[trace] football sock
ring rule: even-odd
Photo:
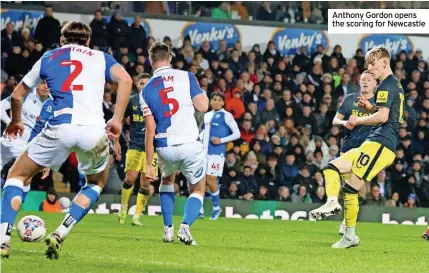
[[[219,210],[220,208],[219,203],[220,205],[219,189],[215,192],[212,192],[211,194],[213,206],[213,210]]]
[[[173,224],[174,203],[175,201],[174,186],[173,184],[167,185],[161,184],[159,189],[160,195],[161,212],[163,216],[164,226],[172,226]]]
[[[63,240],[67,236],[75,224],[76,224],[86,215],[93,205],[97,200],[100,194],[102,189],[98,186],[93,184],[88,184],[81,188],[81,189],[77,195],[78,196],[81,194],[86,196],[90,200],[90,204],[85,208],[77,204],[73,201],[70,207],[69,213],[67,213],[63,221],[56,231],[60,236]]]
[[[323,170],[323,174],[325,179],[326,189],[326,194],[328,198],[328,201],[333,200],[338,200],[338,197],[340,189],[340,175],[338,171],[332,168],[336,168],[332,165],[327,165],[330,166]]]
[[[203,203],[203,198],[202,196],[198,194],[192,193],[187,200],[184,211],[184,217],[182,223],[191,226],[197,218],[199,214],[199,212]]]
[[[344,193],[344,216],[346,224],[346,235],[354,235],[354,230],[355,228],[359,210],[359,208],[358,191],[347,184],[345,184],[343,189]]]
[[[25,199],[27,195],[31,188],[31,186],[29,185],[27,186],[23,186],[22,202],[23,205],[25,200]]]
[[[23,182],[15,178],[11,178],[6,180],[3,191],[2,195],[1,206],[1,217],[0,215],[1,223],[1,235],[0,233],[1,240],[1,244],[5,243],[9,243],[12,230],[17,215],[22,203],[22,198],[24,185]]]
[[[134,216],[134,218],[138,219],[141,216],[144,209],[147,203],[149,196],[149,190],[147,190],[140,188],[137,197],[136,206],[136,210]]]
[[[121,211],[127,211],[128,207],[129,199],[131,194],[133,190],[133,185],[126,184],[125,180],[122,184],[121,193]]]

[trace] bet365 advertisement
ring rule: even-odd
[[[240,218],[266,220],[290,220],[294,221],[305,220],[309,220],[309,212],[313,209],[317,208],[320,204],[297,204],[289,202],[267,201],[221,200],[220,205],[222,209],[221,217],[240,219]],[[365,222],[373,222],[387,224],[424,225],[428,225],[429,208],[392,208],[372,206],[361,206],[358,220]],[[102,214],[110,214],[117,213],[121,207],[120,195],[102,194],[89,213]],[[46,197],[45,192],[30,191],[23,205],[23,210],[33,211],[39,209],[40,204]],[[144,212],[145,215],[153,216],[157,216],[161,215],[161,209],[158,197],[151,197]],[[182,197],[176,197],[175,202],[175,215],[183,215],[184,211],[184,207],[187,199]],[[210,199],[205,199],[204,203],[205,214],[208,218],[211,212],[212,203]],[[69,205],[74,195],[70,193],[60,193],[60,198],[68,198],[61,203]],[[328,219],[342,221],[342,215],[339,215]],[[135,195],[130,197],[130,204],[135,204],[136,199]],[[134,214],[135,210],[135,205],[129,208],[129,214]]]

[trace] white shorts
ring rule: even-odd
[[[63,124],[54,126],[47,124],[45,128],[31,141],[27,149],[29,157],[38,164],[44,167],[49,167],[57,172],[71,152],[76,152],[79,170],[85,174],[88,175],[101,173],[107,166],[109,157],[109,147],[107,135],[104,128],[89,126],[85,126],[70,124]]]
[[[223,173],[223,169],[225,161],[223,156],[221,155],[208,155],[206,156],[207,160],[207,174],[213,176],[221,177]]]
[[[158,148],[157,147],[156,151],[158,155],[159,166],[161,170],[162,178],[166,177],[172,174],[178,170],[180,170],[187,179],[189,183],[194,184],[198,182],[203,179],[206,174],[206,169],[207,165],[204,151],[202,142],[197,141],[196,142],[166,147]]]
[[[21,139],[17,138],[10,141],[5,136],[0,138],[0,169],[2,169],[4,165],[8,164],[11,161],[15,159],[22,154],[25,150],[27,146],[27,142]]]

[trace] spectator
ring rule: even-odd
[[[399,194],[396,192],[395,191],[392,195],[391,199],[387,201],[386,200],[385,206],[388,207],[401,207],[403,206],[399,199]]]
[[[128,38],[131,32],[130,28],[127,22],[123,19],[122,19],[120,7],[116,7],[110,20],[108,24],[109,40],[109,45],[113,51],[118,51],[122,48],[128,48],[130,43]],[[123,51],[122,54],[126,54]]]
[[[288,187],[284,186],[280,186],[278,191],[279,193],[279,201],[288,202],[292,202],[292,200],[290,196],[290,192]]]
[[[252,174],[252,170],[251,166],[244,166],[243,169],[243,173],[241,177],[240,178],[239,190],[240,196],[243,196],[249,193],[253,195],[254,194],[258,191],[258,186],[256,182],[256,180]]]
[[[91,48],[99,49],[100,50],[105,51],[107,48],[109,35],[108,30],[108,25],[106,21],[103,17],[102,11],[97,9],[94,13],[94,17],[90,24],[90,26],[92,30],[92,34],[90,44]]]
[[[323,203],[323,205],[326,201],[325,188],[322,186],[318,186],[320,187],[317,187],[316,193],[312,198],[312,203]]]
[[[103,107],[104,117],[107,123],[108,119],[109,120],[113,117],[113,113],[111,109],[113,103],[112,102],[112,93],[108,91],[109,92],[105,92],[104,95]]]
[[[227,19],[231,19],[231,6],[229,2],[223,1],[219,6],[219,7],[213,9],[212,14],[212,18],[215,19],[219,19],[223,20]]]
[[[295,164],[295,154],[291,152],[289,152],[286,157],[286,161],[280,168],[280,182],[281,184],[286,186],[290,189],[292,189],[292,187],[295,183],[295,179],[298,173],[298,169],[296,165]]]
[[[413,208],[417,207],[416,200],[416,195],[412,193],[408,195],[408,197],[407,201],[404,205],[404,207]]]
[[[14,30],[14,24],[10,22],[6,24],[6,28],[1,31],[1,48],[2,56],[6,57],[12,53],[13,47],[21,47],[22,49],[23,43],[22,39],[19,35],[18,32]]]
[[[371,191],[368,195],[364,203],[365,205],[380,206],[384,206],[385,202],[385,199],[381,196],[380,192],[380,188],[376,185],[374,185],[373,187],[372,185]]]
[[[386,173],[386,171],[382,170],[377,176],[376,181],[371,185],[376,185],[379,187],[381,196],[386,199],[391,196],[392,192],[392,189],[390,183],[388,183]]]
[[[295,203],[312,203],[312,200],[310,196],[307,192],[307,188],[304,186],[299,186],[298,191],[293,194],[292,197],[292,202]]]
[[[330,124],[331,123],[329,118],[327,115],[328,109],[328,105],[325,103],[321,103],[319,107],[319,112],[313,112],[312,114],[312,118],[315,130],[315,134],[322,136],[326,134],[329,128]]]
[[[238,199],[239,196],[238,187],[236,183],[231,183],[231,184],[229,187],[229,188],[222,190],[221,194],[221,198],[224,199]]]
[[[257,20],[266,21],[276,21],[276,13],[271,10],[271,2],[269,1],[264,1],[263,4],[258,10],[256,17]]]
[[[43,18],[39,20],[35,32],[35,39],[41,42],[43,46],[46,50],[51,49],[59,45],[60,41],[61,24],[58,20],[53,17],[53,9],[49,6],[45,6],[45,13]]]
[[[147,34],[142,24],[143,20],[141,16],[135,16],[134,21],[131,25],[131,37],[132,37],[130,45],[130,51],[136,54],[140,54],[144,52],[143,51],[147,49]]]
[[[46,193],[46,199],[43,201],[42,202],[39,207],[39,210],[45,212],[61,212],[62,210],[60,204],[58,200],[58,196],[56,192],[53,188],[49,188]]]
[[[225,110],[226,110],[232,114],[234,118],[234,119],[238,119],[242,117],[245,111],[245,107],[243,102],[241,98],[241,95],[240,90],[235,90],[231,99],[226,102]]]
[[[263,55],[263,59],[265,62],[269,59],[268,58],[272,57],[275,62],[279,61],[281,58],[280,52],[276,49],[276,45],[275,45],[274,41],[269,41],[267,46],[266,50]],[[263,3],[267,2],[269,1],[266,1]]]
[[[260,185],[259,188],[259,190],[255,196],[255,200],[267,200],[265,201],[271,200],[270,194],[268,190],[267,186],[263,185]]]
[[[299,66],[301,68],[305,71],[308,71],[309,66],[310,62],[310,57],[308,57],[307,53],[307,49],[305,46],[301,46],[299,52],[294,58],[292,64],[293,65]]]
[[[346,60],[343,56],[342,51],[342,47],[340,45],[336,45],[334,48],[333,52],[331,56],[331,60],[333,56],[334,57],[337,59],[338,63],[338,67],[341,67],[346,65]]]
[[[9,75],[16,76],[14,77],[19,76],[19,78],[22,78],[28,71],[22,64],[26,61],[22,54],[21,48],[18,46],[14,46],[11,53],[7,59],[6,70]]]
[[[243,6],[241,1],[234,1],[231,8],[232,18],[233,19],[247,20],[249,19],[247,8],[244,5]]]

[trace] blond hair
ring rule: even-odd
[[[391,56],[389,52],[385,47],[379,46],[374,48],[373,48],[366,53],[365,57],[365,61],[368,63],[370,63],[379,59],[384,58],[388,58],[390,61]]]

